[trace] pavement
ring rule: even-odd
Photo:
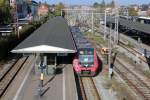
[[[66,65],[57,66],[59,67],[55,75],[49,74],[51,75],[44,75],[44,79],[43,86],[40,93],[40,76],[39,72],[41,71],[35,73],[35,71],[33,68],[33,67],[29,70],[27,71],[28,66],[27,68],[27,65],[25,69],[26,75],[24,74],[24,77],[22,75],[20,78],[18,77],[13,84],[11,88],[9,88],[8,92],[3,98],[3,100],[78,100],[76,85],[75,80],[73,69],[72,65],[70,64]],[[21,79],[22,83],[20,84],[19,80],[20,81]],[[41,97],[40,95],[41,92]],[[21,73],[20,74],[21,76]],[[15,85],[16,84],[18,85]]]

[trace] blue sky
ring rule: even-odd
[[[68,5],[72,4],[70,5],[74,4],[72,5],[76,4],[80,4],[83,5],[81,4],[87,5],[91,5],[95,2],[99,2],[99,3],[103,0],[34,0],[36,1],[40,1],[45,2],[45,1],[50,4],[52,4],[62,2],[66,4],[70,4]],[[149,4],[150,2],[150,0],[116,0],[117,4],[122,5],[137,4]],[[113,0],[105,0],[105,2],[110,2]]]

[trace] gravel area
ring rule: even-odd
[[[103,71],[99,75],[95,77],[94,78],[94,83],[95,81],[97,88],[98,86],[98,90],[102,96],[102,100],[138,100],[139,98],[138,99],[135,93],[134,93],[132,89],[128,87],[128,86],[125,82],[125,81],[121,79],[119,75],[118,76],[116,72],[115,75],[114,75],[112,80],[110,80],[108,79],[108,75],[105,75],[108,74],[108,67],[107,70],[103,69]],[[136,70],[139,69],[138,67],[142,68],[143,72],[144,70],[148,70],[148,65],[144,65],[136,64],[136,67],[134,63],[135,58],[136,57],[132,55],[127,51],[121,47],[119,46],[117,46],[117,51],[121,52],[119,54],[123,57],[118,57],[123,60],[124,63],[127,63],[128,67],[136,74],[142,79],[144,80],[148,80],[149,82],[149,79],[145,77],[145,76],[141,74],[141,71]],[[107,74],[104,75],[102,74],[104,70],[105,73]],[[94,42],[94,39],[90,40]],[[105,59],[106,58],[103,58],[103,62]],[[96,44],[98,44],[97,42],[99,41],[96,41]],[[94,36],[91,37],[94,38]],[[103,43],[98,43],[101,44]],[[123,55],[120,54],[122,53]],[[96,38],[98,38],[97,36]],[[107,44],[106,42],[105,44]],[[101,55],[100,57],[102,57]],[[106,78],[107,76],[107,80]]]
[[[102,75],[100,73],[99,75],[93,78],[95,84],[100,95],[102,100],[118,100],[116,96],[116,92],[115,92],[111,89],[106,89],[104,85],[104,80]]]

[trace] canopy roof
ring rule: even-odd
[[[56,17],[54,18],[49,20],[39,28],[35,31],[27,38],[22,42],[15,48],[10,52],[17,53],[75,53],[76,51],[75,45],[68,25],[65,19],[61,17]]]

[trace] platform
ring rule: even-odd
[[[39,88],[40,78],[39,74],[35,73],[34,68],[31,70],[29,75],[25,83],[23,84],[23,80],[19,87],[16,93],[13,94],[16,94],[9,100],[78,100],[77,92],[76,87],[74,74],[72,65],[70,64],[66,64],[68,65],[62,65],[57,67],[58,69],[55,75],[45,75],[44,79],[44,83],[43,94],[41,97],[39,94]],[[7,98],[9,97],[9,93],[8,96],[7,94],[5,98]],[[21,93],[17,93],[19,90],[20,92]],[[23,85],[22,87],[21,87],[22,83]],[[13,89],[12,87],[11,90]]]
[[[56,75],[53,75],[45,76],[43,92],[43,94],[40,98],[39,93],[39,75],[34,75],[34,73],[31,73],[30,81],[27,83],[28,85],[24,90],[24,92],[22,96],[21,100],[51,100],[49,99],[54,100],[77,100],[77,93],[75,81],[73,72],[72,67],[71,65],[66,65],[68,66],[60,66],[59,70],[57,71]]]

